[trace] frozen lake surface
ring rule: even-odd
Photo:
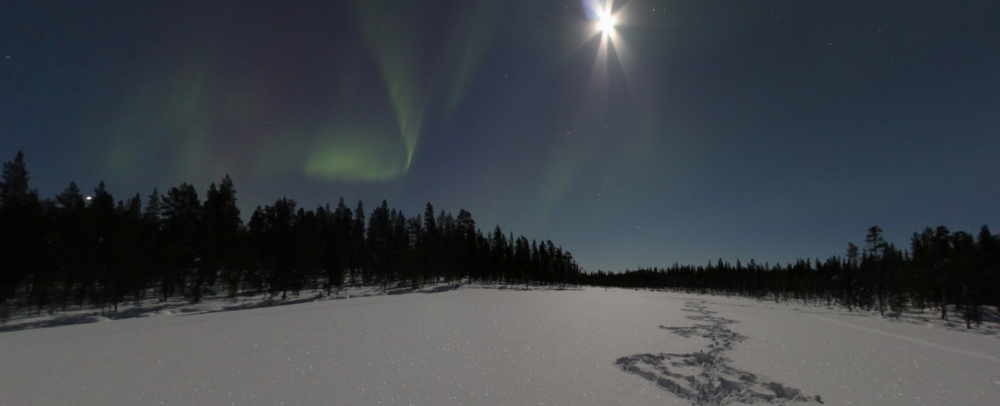
[[[678,293],[589,288],[573,290],[518,290],[471,286],[392,295],[353,292],[349,295],[270,307],[237,306],[221,301],[146,313],[127,319],[0,332],[0,405],[464,405],[710,405],[753,404],[955,405],[1000,404],[1000,343],[992,327],[965,332],[935,321],[899,321],[837,309]]]

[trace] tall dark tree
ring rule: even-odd
[[[975,294],[977,303],[995,307],[1000,313],[1000,254],[1000,239],[992,233],[987,225],[983,225],[977,236],[978,253],[977,258],[976,274],[972,278],[978,282],[974,284],[976,289]]]
[[[266,273],[268,268],[269,252],[265,251],[268,246],[268,242],[266,237],[267,227],[267,222],[265,212],[262,207],[257,206],[249,219],[245,238],[244,255],[244,263],[246,267],[246,274],[243,279],[246,286],[253,292],[260,293],[264,288]]]
[[[882,233],[882,229],[877,226],[873,226],[868,229],[868,233],[866,237],[866,244],[865,253],[862,259],[862,266],[864,273],[866,282],[866,287],[875,293],[880,314],[884,314],[884,305],[885,287],[888,279],[883,265],[883,256],[886,246]]]
[[[145,279],[142,254],[143,250],[142,236],[143,232],[142,215],[142,203],[140,195],[138,193],[127,201],[119,201],[116,210],[116,219],[113,240],[111,265],[109,274],[103,284],[108,303],[117,311],[119,305],[130,295],[140,298],[145,287]]]
[[[475,271],[476,263],[475,259],[476,255],[476,225],[470,212],[463,209],[460,210],[456,220],[457,231],[461,237],[458,261],[460,272],[471,283]]]
[[[54,249],[58,253],[57,260],[59,271],[63,281],[60,297],[61,306],[62,310],[66,310],[67,305],[72,298],[73,290],[82,280],[85,272],[86,248],[84,233],[86,229],[85,220],[85,214],[86,205],[84,197],[75,182],[71,182],[69,186],[56,198],[57,206],[57,224],[55,228]]]
[[[13,161],[4,163],[2,177],[0,177],[0,257],[3,264],[0,268],[0,306],[16,293],[17,288],[27,275],[31,274],[38,265],[37,260],[41,254],[41,205],[36,191],[29,188],[29,175],[22,151],[18,151]]]
[[[299,208],[295,215],[293,223],[291,247],[291,256],[293,273],[295,277],[290,280],[290,290],[296,295],[311,281],[315,281],[321,272],[323,264],[321,257],[322,253],[321,249],[320,222],[315,211]]]
[[[143,261],[144,267],[149,275],[150,282],[159,284],[161,300],[166,300],[167,296],[166,288],[170,281],[168,276],[164,246],[166,241],[163,235],[161,196],[155,187],[147,198],[142,217],[142,239]]]
[[[293,235],[296,205],[294,200],[283,197],[277,200],[274,205],[264,207],[265,222],[264,231],[265,250],[267,257],[266,265],[270,270],[267,280],[270,289],[269,293],[273,296],[280,292],[282,300],[286,299],[289,289],[299,286],[301,275],[295,267],[293,255]]]
[[[425,237],[422,231],[421,222],[421,217],[418,215],[406,220],[406,226],[408,235],[411,242],[410,250],[416,257],[411,263],[411,267],[409,281],[410,285],[414,287],[419,286],[422,282],[423,271],[425,264],[424,257]]]
[[[240,279],[240,268],[242,264],[238,257],[241,232],[243,225],[240,211],[238,207],[235,187],[230,177],[226,175],[221,181],[217,188],[214,183],[210,185],[204,205],[203,218],[200,225],[202,229],[201,238],[204,256],[201,269],[204,274],[201,279],[210,285],[215,285],[215,275],[220,274],[229,297],[234,298],[238,290]]]
[[[179,287],[185,291],[187,280],[194,279],[193,289],[190,293],[191,300],[196,301],[201,299],[204,273],[200,271],[202,256],[199,231],[202,211],[200,199],[194,187],[186,183],[170,188],[165,196],[161,197],[161,214],[163,219],[164,259],[166,263],[164,285],[160,287],[166,300]]]
[[[354,212],[354,220],[352,224],[350,237],[351,241],[352,252],[350,266],[350,278],[352,283],[357,283],[357,277],[367,269],[368,256],[365,238],[365,213],[363,203],[360,199]]]
[[[956,282],[953,286],[953,297],[957,298],[957,304],[961,310],[968,328],[974,322],[978,324],[981,320],[980,310],[976,295],[976,289],[975,285],[983,282],[976,277],[977,260],[978,254],[974,239],[971,234],[959,230],[951,235],[953,266],[958,275]]]
[[[378,283],[382,284],[385,290],[389,278],[387,273],[390,259],[390,239],[392,230],[389,221],[389,211],[386,200],[383,200],[382,204],[374,209],[371,214],[368,224],[366,241],[371,260],[370,259],[371,269],[365,279],[366,284]]]
[[[351,256],[353,243],[351,237],[351,232],[353,223],[352,216],[352,211],[345,203],[343,197],[340,197],[336,208],[333,214],[328,237],[333,248],[328,251],[330,266],[328,269],[327,278],[328,291],[335,287],[339,290],[342,286],[345,272],[349,267],[351,263]]]
[[[423,237],[421,240],[422,246],[421,250],[422,262],[422,278],[426,281],[431,281],[434,268],[437,264],[437,256],[439,248],[439,234],[434,215],[434,209],[432,203],[428,202],[425,208],[423,219],[423,227],[422,231]]]
[[[82,296],[87,296],[101,306],[110,303],[107,288],[113,275],[119,273],[115,268],[114,257],[118,242],[116,234],[118,223],[118,217],[113,196],[106,189],[105,184],[102,180],[95,189],[87,207],[86,233],[85,238],[87,250],[86,269],[82,283]]]
[[[955,296],[953,291],[956,284],[951,276],[953,275],[954,261],[952,255],[951,239],[952,239],[950,230],[947,227],[941,226],[936,227],[930,240],[930,256],[932,264],[932,277],[935,283],[935,292],[939,298],[938,304],[941,309],[941,319],[947,319],[947,305],[952,301]]]
[[[392,249],[394,253],[394,260],[392,266],[394,275],[402,282],[412,281],[413,268],[412,261],[413,256],[411,248],[412,244],[411,237],[407,227],[407,219],[405,215],[402,211],[393,210],[389,217],[392,224]]]
[[[490,257],[491,261],[490,266],[491,282],[496,283],[504,280],[505,276],[503,271],[504,271],[506,248],[507,243],[506,238],[498,224],[490,236],[491,245],[490,250],[491,254]]]

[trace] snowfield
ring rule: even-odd
[[[0,335],[0,405],[665,405],[799,404],[804,405],[1000,405],[1000,345],[995,324],[966,333],[937,322],[905,322],[837,309],[678,293],[589,288],[570,290],[522,290],[469,286],[456,289],[441,287],[397,295],[363,293],[264,307],[216,301],[188,307],[132,309],[126,305],[121,313],[141,316],[101,322],[27,329],[48,324],[45,319],[12,321]]]

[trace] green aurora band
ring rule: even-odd
[[[398,137],[387,136],[384,129],[364,128],[355,123],[337,128],[319,139],[305,163],[304,172],[307,176],[332,181],[370,182],[391,180],[404,175],[411,167],[431,96],[432,84],[448,80],[447,104],[445,108],[445,119],[455,112],[474,79],[481,63],[495,25],[489,4],[459,11],[472,18],[458,19],[459,25],[453,26],[443,56],[457,56],[459,60],[445,59],[437,60],[430,75],[421,74],[423,66],[417,56],[413,42],[420,27],[414,27],[415,20],[406,16],[407,8],[400,6],[382,8],[370,2],[358,2],[356,6],[358,26],[362,39],[377,63],[394,116]]]

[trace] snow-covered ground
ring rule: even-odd
[[[250,302],[235,305],[221,300],[195,306],[181,305],[122,309],[121,315],[140,316],[93,323],[53,326],[78,321],[108,319],[84,315],[12,320],[0,333],[0,405],[674,405],[752,404],[757,403],[887,405],[965,405],[1000,404],[1000,345],[994,324],[967,333],[938,322],[905,322],[835,309],[676,293],[589,288],[576,290],[519,290],[469,286],[457,289],[431,288],[415,293],[385,295],[369,290],[294,304],[260,307]]]

